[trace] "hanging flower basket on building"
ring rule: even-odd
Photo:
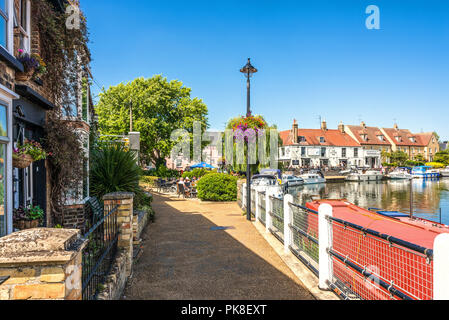
[[[47,72],[46,65],[42,59],[39,54],[34,53],[30,54],[26,52],[19,48],[18,53],[18,60],[23,64],[24,68],[24,72],[16,72],[16,80],[21,81],[29,81],[33,76],[37,76],[37,77],[41,76]]]
[[[46,159],[48,155],[39,143],[35,141],[26,140],[23,145],[18,144],[16,149],[14,147],[13,160],[13,166],[17,168],[24,169],[30,166],[32,162]]]
[[[33,69],[31,70],[26,71],[28,72],[17,72],[16,75],[16,80],[21,81],[29,81],[33,76],[35,72],[35,70]]]
[[[13,155],[13,167],[21,169],[24,169],[30,166],[33,161],[33,159],[31,155],[27,154],[22,154],[24,155]]]

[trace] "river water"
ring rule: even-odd
[[[390,180],[378,182],[352,182],[332,183],[312,185],[307,185],[290,189],[289,193],[295,197],[295,202],[303,205],[313,199],[346,199],[354,204],[364,208],[369,208],[373,207],[391,211],[398,211],[406,213],[410,213],[410,181],[396,180]],[[418,179],[412,180],[413,198],[413,211],[416,216],[438,222],[441,222],[449,225],[449,178],[443,178],[438,180],[422,180]]]

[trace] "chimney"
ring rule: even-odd
[[[397,130],[399,130],[399,128],[396,122],[394,125],[394,129]]]
[[[343,122],[340,122],[339,127],[338,125],[338,130],[342,133],[344,134],[345,132],[345,128]]]
[[[297,119],[294,119],[292,131],[293,139],[293,143],[296,144],[298,143],[298,124],[296,120]]]
[[[361,122],[361,127],[366,128],[366,125],[364,121]]]
[[[323,120],[321,124],[321,128],[323,131],[327,131],[327,124],[325,120]]]

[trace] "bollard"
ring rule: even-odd
[[[328,252],[328,251],[332,246],[332,234],[331,223],[327,219],[327,217],[332,217],[333,213],[333,209],[331,205],[327,204],[321,204],[319,208],[319,263],[319,288],[322,290],[330,290],[329,284],[332,279],[332,260]]]
[[[284,197],[283,201],[284,223],[284,248],[285,252],[289,252],[289,249],[292,244],[292,231],[289,225],[293,223],[293,213],[289,203],[293,203],[294,200],[292,195],[288,194],[287,193]]]
[[[445,233],[437,236],[434,241],[433,253],[434,257],[434,270],[433,278],[434,296],[434,300],[449,300],[449,238],[449,234]]]

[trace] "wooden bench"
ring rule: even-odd
[[[88,205],[92,212],[92,223],[94,224],[101,219],[104,215],[104,209],[102,204],[100,204],[100,203],[96,197],[90,197],[84,202]]]

